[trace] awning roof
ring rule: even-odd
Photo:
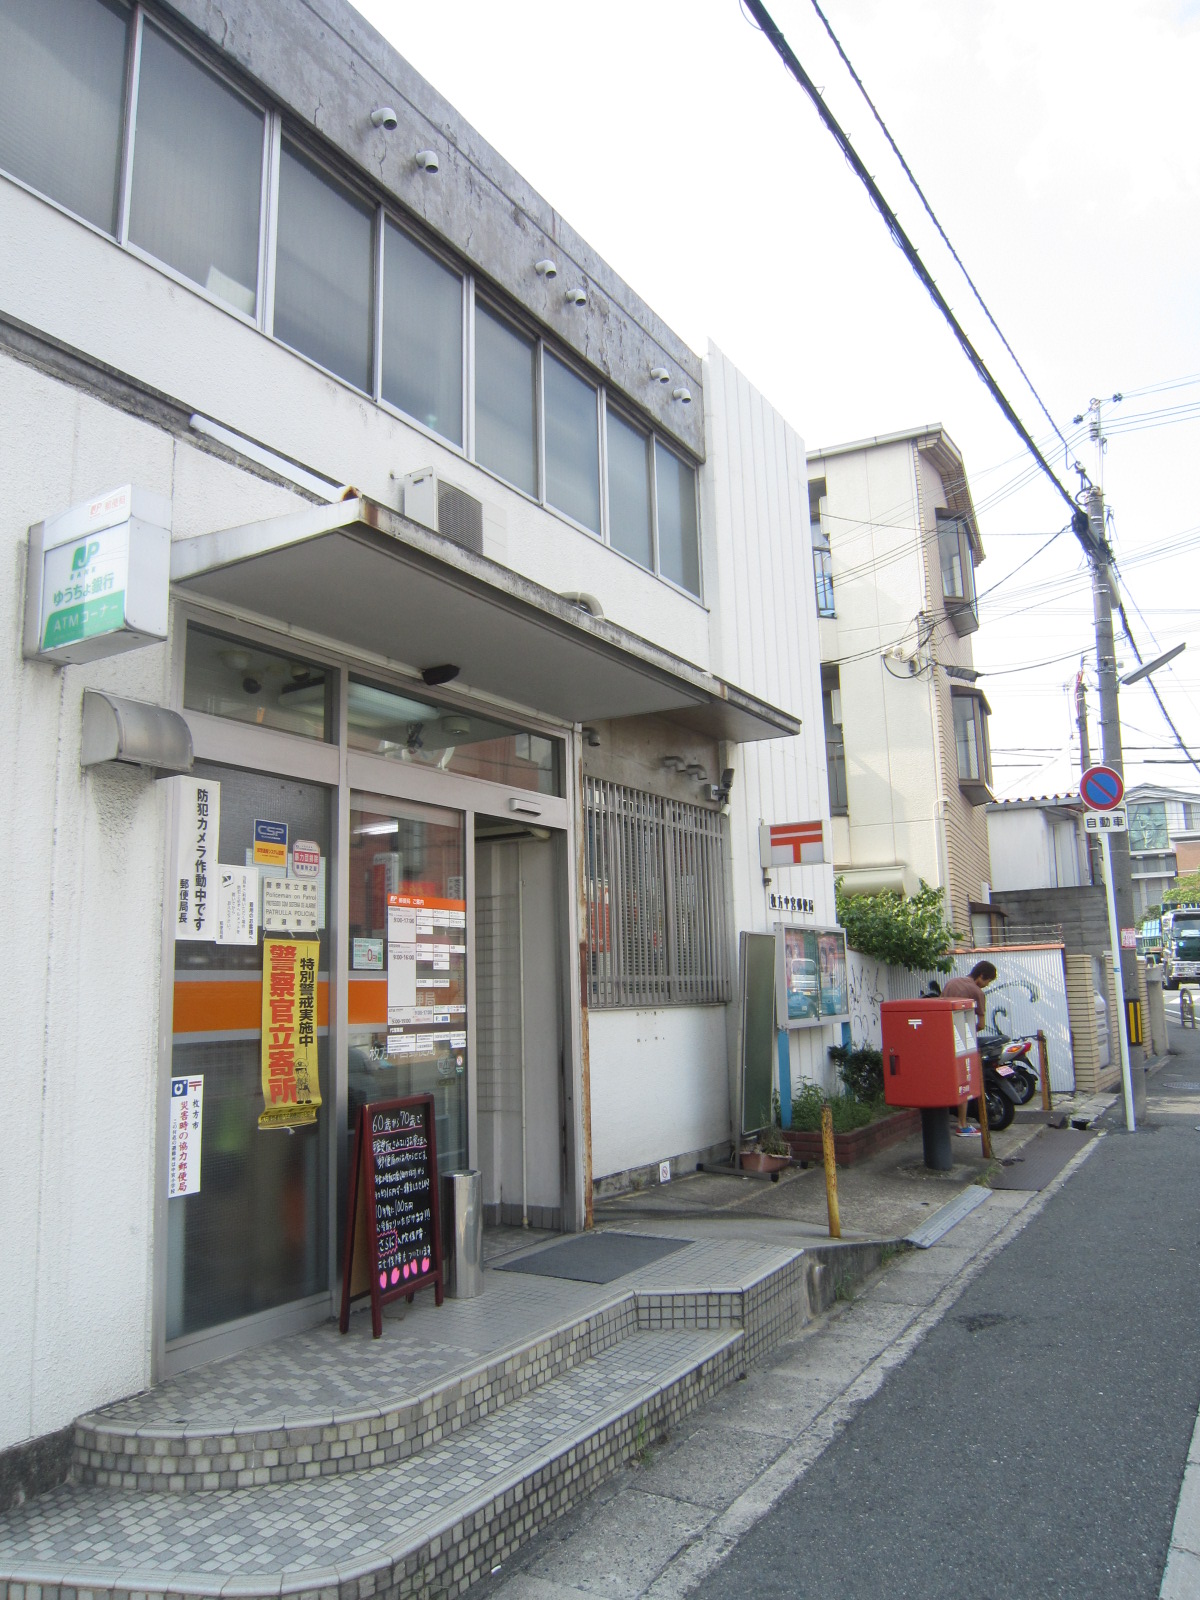
[[[529,709],[577,723],[648,714],[663,715],[709,736],[744,743],[796,734],[800,720],[482,556],[477,555],[365,498],[354,498],[265,521],[179,540],[172,545],[171,577],[174,588],[419,668],[451,662],[460,668],[459,682]]]

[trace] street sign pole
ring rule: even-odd
[[[1119,1038],[1126,1128],[1130,1132],[1136,1131],[1136,1123],[1129,1047],[1122,1009],[1118,1003],[1117,1015],[1109,1017],[1109,1031],[1110,1051],[1114,1030]],[[1110,848],[1111,832],[1103,831],[1100,836],[1103,859],[1107,910],[1116,984],[1119,993],[1121,970],[1120,964],[1121,952]]]

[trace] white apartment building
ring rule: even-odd
[[[808,462],[835,869],[849,892],[915,891],[921,879],[945,892],[948,915],[959,930],[987,942],[990,873],[984,805],[991,799],[987,699],[977,686],[969,636],[978,628],[975,571],[984,554],[961,454],[941,425],[933,425],[809,453]]]

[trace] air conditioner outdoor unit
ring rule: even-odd
[[[405,516],[475,554],[483,555],[483,504],[457,486],[443,480],[431,469],[406,475],[402,480],[403,496],[402,510]]]

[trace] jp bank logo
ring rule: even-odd
[[[100,548],[99,541],[93,540],[76,547],[72,557],[71,572],[78,572],[84,569],[98,556]]]

